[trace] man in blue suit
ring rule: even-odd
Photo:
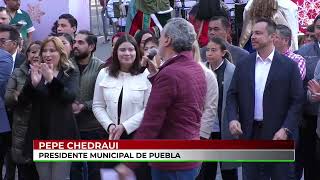
[[[6,141],[6,134],[11,131],[10,127],[5,107],[4,98],[6,87],[7,82],[10,78],[13,65],[13,62],[11,54],[1,49],[0,50],[0,159],[3,159],[3,156],[7,153],[7,149],[2,147],[6,147],[7,142]],[[2,170],[2,165],[1,168]]]
[[[0,133],[4,133],[10,131],[9,121],[8,120],[5,108],[4,98],[6,87],[7,82],[9,79],[11,75],[11,72],[13,65],[12,55],[5,51],[0,49]]]
[[[275,51],[273,41],[275,34],[276,25],[272,20],[266,19],[259,19],[253,27],[251,39],[253,47],[258,51],[245,57],[238,63],[228,92],[227,99],[226,111],[229,122],[229,128],[232,135],[240,137],[241,139],[270,140],[287,140],[296,137],[298,128],[298,120],[300,119],[303,100],[303,87],[297,63]],[[286,163],[243,163],[243,180],[250,180],[278,179],[285,180],[294,177],[292,164]]]

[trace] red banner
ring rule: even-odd
[[[99,140],[34,140],[33,149],[45,149],[50,150],[54,149],[59,150],[64,150],[89,149],[87,150],[96,149],[114,150],[116,149],[120,150],[131,149],[189,149],[294,149],[294,141],[259,141],[229,140],[121,140],[117,141]]]

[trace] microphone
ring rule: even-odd
[[[153,60],[154,57],[158,54],[158,50],[156,48],[152,48],[148,50],[148,57],[147,55],[148,59]]]
[[[152,61],[154,57],[158,54],[158,50],[156,48],[152,48],[148,50],[148,53],[147,58],[151,61]],[[141,73],[143,73],[148,66],[148,62],[146,65],[147,66],[141,67],[140,72]]]

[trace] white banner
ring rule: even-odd
[[[181,162],[212,161],[229,162],[233,161],[242,162],[250,162],[248,161],[257,162],[263,162],[261,161],[270,162],[294,162],[294,150],[290,149],[286,150],[271,149],[263,150],[235,149],[225,150],[207,150],[203,149],[189,150],[184,149],[166,150],[144,150],[139,150],[33,150],[33,158],[35,162],[72,161],[101,161],[110,162],[114,161],[123,162],[136,162],[140,161],[149,162]]]

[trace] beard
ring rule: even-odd
[[[89,51],[83,52],[78,51],[80,50],[74,50],[73,53],[74,57],[76,60],[80,60],[85,58],[89,56],[90,54],[90,52]]]

